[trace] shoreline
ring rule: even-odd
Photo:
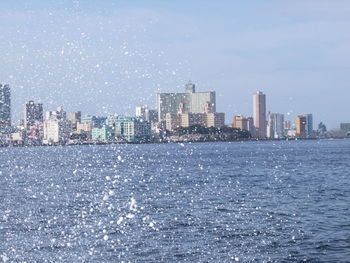
[[[318,140],[331,140],[350,139],[349,137],[332,137],[328,138],[296,138],[274,139],[261,139],[255,138],[245,139],[223,140],[218,139],[218,140],[213,139],[207,140],[169,140],[145,142],[117,142],[113,141],[107,142],[88,142],[61,144],[46,144],[30,145],[12,144],[4,145],[0,145],[0,148],[10,148],[15,147],[13,148],[32,147],[60,147],[58,146],[64,147],[84,145],[123,145],[127,144],[130,145],[153,144],[177,144],[184,143],[182,144],[197,143],[208,143],[219,142],[223,143],[228,142],[263,142],[276,141],[274,142],[281,141],[296,141],[303,140],[301,141]]]

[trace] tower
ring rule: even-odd
[[[265,138],[266,136],[266,96],[263,92],[259,91],[257,93],[253,94],[253,107],[254,121],[254,125],[256,129],[256,136],[260,138]]]
[[[11,105],[10,88],[8,84],[2,85],[1,83],[0,86],[0,126],[2,127],[11,126]]]

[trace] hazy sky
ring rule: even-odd
[[[314,113],[315,124],[323,120],[329,128],[338,127],[339,122],[350,122],[349,104],[350,100],[350,0],[289,0],[244,1],[222,0],[218,1],[194,0],[159,1],[75,0],[13,0],[0,2],[0,48],[1,60],[0,83],[8,83],[12,86],[13,118],[16,122],[22,115],[24,102],[30,99],[44,103],[45,110],[51,110],[61,105],[68,111],[82,110],[83,114],[134,114],[135,105],[147,104],[155,108],[155,93],[160,91],[169,92],[182,91],[185,83],[190,80],[197,84],[198,91],[216,90],[217,94],[217,109],[226,113],[227,121],[237,114],[252,115],[252,93],[260,89],[267,94],[268,110],[289,115],[285,117],[293,120],[296,114]]]

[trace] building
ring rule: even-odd
[[[46,118],[43,125],[43,134],[44,132],[43,143],[46,144],[64,144],[68,142],[69,140],[70,135],[71,131],[71,125],[69,121],[67,119],[67,115],[65,111],[64,111],[62,107],[58,107],[56,111],[47,111],[45,115],[47,117]]]
[[[300,138],[304,138],[307,137],[307,120],[306,116],[298,115],[296,118],[296,137]]]
[[[243,130],[248,130],[248,118],[245,117],[241,115],[238,115],[233,117],[233,122],[232,126],[233,128],[237,128]]]
[[[43,122],[43,105],[40,103],[37,104],[32,101],[33,100],[29,101],[25,104],[24,121],[25,128],[26,127],[30,127],[28,126],[36,125],[37,122]]]
[[[350,132],[350,123],[341,123],[340,125],[340,129],[341,131],[346,133]]]
[[[10,86],[7,84],[4,85],[0,84],[0,129],[2,129],[11,126],[11,97]]]
[[[146,105],[143,105],[136,107],[135,111],[136,115],[136,117],[142,118],[144,120],[148,120],[149,118],[149,113],[148,106]]]
[[[23,145],[25,141],[25,137],[26,135],[25,131],[23,127],[19,127],[19,128],[12,132],[11,135],[11,143],[14,145]]]
[[[81,111],[77,111],[79,112],[72,112],[67,115],[67,120],[70,122],[72,131],[76,131],[77,129],[77,123],[80,123],[81,121]]]
[[[167,113],[165,117],[166,127],[167,130],[171,131],[177,128],[182,127],[189,127],[195,125],[200,125],[206,127],[217,127],[219,128],[225,125],[225,113],[220,113],[214,112],[212,103],[208,102],[205,103],[201,113],[188,112],[185,102],[180,102],[178,107],[178,111],[176,114],[172,113]]]
[[[92,136],[93,123],[89,122],[82,123],[78,122],[77,124],[77,128],[75,132],[76,134],[85,135],[86,135],[87,140],[89,140],[93,137]]]
[[[49,119],[44,121],[44,126],[43,128],[44,132],[44,136],[43,143],[46,144],[56,144],[60,142],[60,124],[58,120],[53,119]]]
[[[214,112],[216,113],[205,113],[205,126],[208,127],[215,127],[220,128],[224,126],[225,126],[225,113],[220,113]]]
[[[288,134],[288,133],[292,128],[292,122],[290,120],[286,120],[284,123],[284,134],[289,137]]]
[[[216,96],[214,91],[208,92],[196,92],[195,85],[189,82],[185,87],[185,93],[157,93],[157,103],[158,121],[166,120],[165,119],[167,113],[174,114],[178,114],[178,107],[180,103],[184,103],[185,107],[185,112],[192,113],[203,113],[203,110],[208,102],[213,106],[213,112],[216,112]]]
[[[261,138],[265,138],[267,134],[266,133],[266,124],[267,126],[266,119],[266,95],[260,91],[256,92],[258,93],[253,94],[253,104],[254,124],[256,131],[256,137]]]
[[[92,131],[92,139],[100,141],[116,141],[139,142],[145,142],[150,141],[151,137],[151,126],[150,122],[146,121],[139,117],[127,117],[114,115],[110,115],[106,120],[105,125],[99,128],[94,128]]]
[[[142,105],[137,107],[136,106],[135,114],[136,112],[136,117],[142,118],[144,120],[149,122],[154,123],[158,122],[158,114],[156,110],[148,109],[148,106],[146,105]]]
[[[129,117],[122,120],[122,136],[126,141],[131,142],[145,142],[150,141],[151,137],[151,126],[149,122],[146,122],[141,119],[133,118]]]
[[[92,123],[93,125],[93,127],[101,128],[105,123],[107,118],[106,117],[102,117],[96,116],[87,115],[81,118],[81,123]]]
[[[273,139],[280,139],[285,137],[284,122],[284,115],[279,113],[270,113],[269,111],[267,121],[267,137]]]
[[[97,141],[105,142],[109,141],[113,139],[112,136],[112,131],[111,127],[106,124],[99,128],[97,127],[92,129],[92,133],[91,134],[92,140]]]
[[[309,137],[309,138],[314,136],[313,125],[313,115],[311,114],[307,114],[305,115],[306,119],[306,136]]]

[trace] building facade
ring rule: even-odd
[[[94,128],[101,128],[105,123],[107,118],[106,117],[102,117],[96,116],[87,115],[81,118],[81,123],[92,123]]]
[[[348,132],[350,132],[350,123],[341,123],[340,126],[340,130],[347,133]]]
[[[167,113],[174,114],[178,114],[178,107],[180,103],[184,103],[185,107],[184,111],[190,113],[203,113],[203,110],[208,102],[213,106],[213,111],[216,112],[216,96],[214,91],[208,92],[196,92],[194,84],[188,83],[185,87],[185,93],[157,93],[157,103],[158,121],[166,120],[165,119]]]
[[[58,107],[56,111],[47,111],[45,115],[47,117],[46,118],[43,124],[43,132],[44,134],[43,139],[43,143],[46,144],[65,144],[69,141],[71,130],[71,125],[69,121],[67,119],[67,115],[65,111],[64,111],[62,107]]]
[[[258,93],[253,94],[253,107],[254,121],[254,125],[256,129],[256,136],[260,138],[265,138],[267,134],[266,133],[266,129],[267,125],[266,120],[266,95],[260,91],[256,92]]]
[[[300,138],[304,138],[307,137],[307,120],[305,116],[299,115],[297,116],[296,117],[296,137]]]
[[[10,86],[7,84],[4,85],[0,84],[0,129],[2,129],[11,126],[11,97]]]
[[[313,115],[311,114],[307,114],[305,115],[306,119],[306,134],[308,138],[313,137],[314,130],[313,127]]]
[[[29,101],[25,104],[24,119],[24,123],[25,127],[31,126],[38,122],[43,122],[43,105],[40,103],[35,104],[33,100]]]
[[[267,138],[276,139],[280,139],[285,137],[284,122],[284,115],[279,113],[270,113],[269,111],[267,121]]]

